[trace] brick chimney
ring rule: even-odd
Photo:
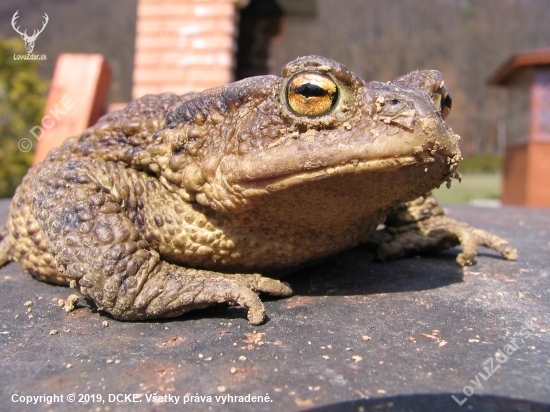
[[[495,72],[488,84],[507,87],[508,95],[506,133],[507,146],[505,156],[502,204],[542,207],[550,207],[550,187],[549,183],[550,169],[550,48],[521,52],[513,56]]]
[[[236,38],[236,22],[241,1],[233,0],[139,0],[138,7],[134,76],[133,99],[149,93],[156,94],[169,91],[181,94],[193,91],[199,91],[234,81],[233,74]]]

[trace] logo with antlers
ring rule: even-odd
[[[32,36],[27,35],[26,30],[22,33],[19,29],[19,26],[16,27],[16,21],[18,18],[18,9],[13,16],[11,21],[13,29],[19,34],[20,34],[25,43],[26,51],[30,54],[34,50],[35,42],[39,34],[43,31],[49,20],[48,14],[44,13],[44,20],[42,28],[39,30],[34,30]]]

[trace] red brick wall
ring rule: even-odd
[[[550,186],[548,182],[550,175],[550,68],[545,66],[538,69],[529,68],[523,71],[509,87],[510,93],[508,146],[506,150],[503,185],[503,189],[501,199],[503,204],[542,207],[550,207]]]
[[[170,91],[181,94],[191,91],[197,91],[229,83],[232,79],[235,49],[237,6],[236,0],[139,0],[136,34],[136,47],[133,85],[133,97],[136,98],[148,93],[159,93]]]
[[[111,75],[111,69],[101,54],[61,54],[57,60],[44,115],[40,124],[35,126],[31,129],[34,135],[38,140],[33,165],[40,163],[51,149],[60,146],[66,138],[79,135],[86,128],[94,124],[104,112]]]
[[[528,164],[527,162],[528,154],[527,145],[519,145],[517,146],[510,146],[506,148],[504,167],[504,173],[501,200],[503,204],[510,205],[525,205],[527,195],[526,184],[528,177],[527,168]]]
[[[550,174],[550,143],[542,142],[531,142],[525,145],[508,147],[506,150],[503,186],[503,192],[501,198],[503,204],[513,205],[540,207],[550,207],[550,186],[548,182]]]
[[[527,188],[527,198],[525,204],[526,206],[545,207],[550,207],[550,142],[533,142],[528,145],[528,181],[526,182]]]

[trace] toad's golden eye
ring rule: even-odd
[[[292,78],[288,84],[287,92],[287,100],[290,107],[296,114],[307,116],[320,116],[326,114],[335,106],[338,96],[338,88],[335,82],[327,75],[316,72],[307,72],[298,74]]]

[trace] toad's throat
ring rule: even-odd
[[[391,158],[356,161],[337,166],[327,166],[287,175],[234,184],[233,189],[247,200],[247,204],[268,221],[287,224],[316,232],[321,226],[329,233],[338,233],[343,228],[348,228],[358,221],[368,220],[379,211],[397,202],[412,200],[438,186],[450,176],[452,168],[446,161],[446,157],[436,154],[432,161],[421,161],[419,157],[410,155]],[[383,213],[380,218],[377,224],[383,220]]]

